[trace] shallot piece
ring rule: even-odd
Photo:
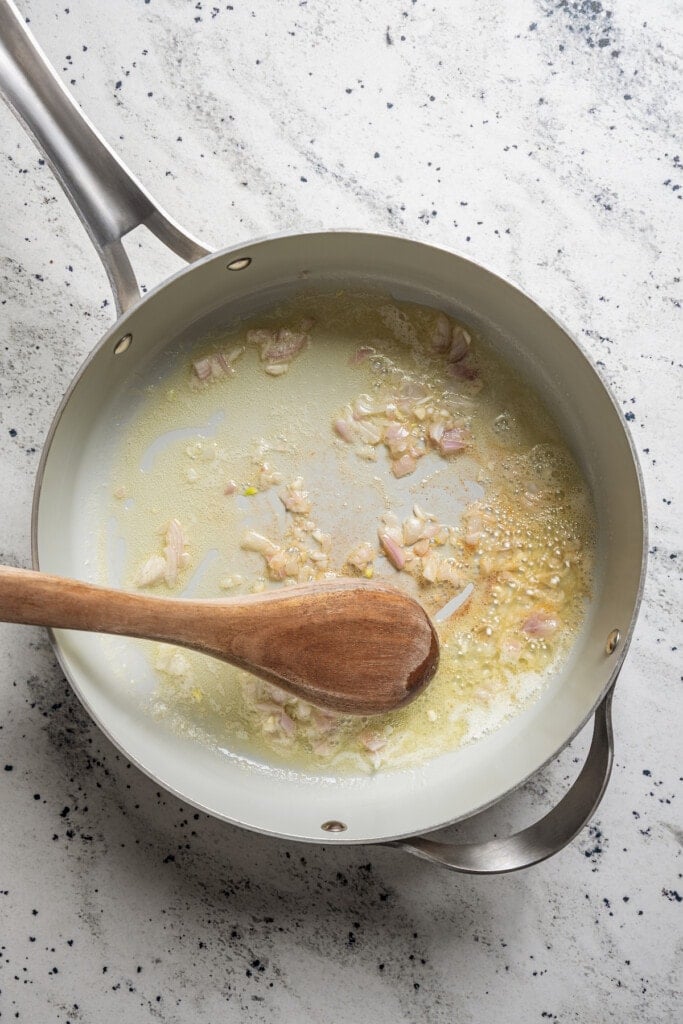
[[[282,581],[288,576],[287,567],[288,558],[286,552],[281,549],[277,549],[272,556],[266,556],[266,561],[269,574],[272,579]]]
[[[414,555],[418,557],[422,557],[428,553],[430,546],[430,542],[428,538],[424,538],[419,540],[415,543],[413,547],[413,551]]]
[[[422,565],[422,574],[424,579],[428,582],[433,583],[437,581],[439,574],[440,561],[434,553],[429,553],[423,558]]]
[[[212,373],[211,361],[207,358],[201,359],[193,362],[193,369],[196,376],[200,381],[206,381],[211,377]]]
[[[406,563],[406,557],[405,552],[393,538],[386,532],[380,531],[378,535],[381,546],[386,556],[393,566],[399,571],[403,569]]]
[[[354,402],[352,408],[353,414],[353,418],[357,420],[371,416],[383,411],[381,405],[378,407],[374,400],[368,394],[361,394]]]
[[[399,454],[407,449],[407,439],[409,436],[409,432],[406,427],[399,423],[394,422],[389,424],[386,429],[384,435],[384,442],[390,450],[392,454]]]
[[[401,478],[412,473],[417,468],[417,463],[414,457],[407,453],[396,460],[392,462],[392,471],[395,477]]]
[[[330,552],[332,545],[332,537],[330,534],[326,534],[317,529],[312,532],[312,537],[320,546],[322,551],[326,553]]]
[[[522,630],[529,636],[533,638],[545,639],[552,635],[557,629],[559,624],[556,618],[545,612],[541,611],[534,611],[525,621],[522,625]]]
[[[170,587],[174,586],[177,581],[179,571],[187,567],[191,558],[186,551],[186,540],[180,523],[177,519],[173,519],[169,522],[165,535],[165,544],[162,555],[153,555],[144,563],[139,572],[136,581],[138,587],[152,586],[163,581]]]
[[[367,542],[360,542],[349,554],[346,559],[347,564],[362,571],[368,567],[374,560],[377,554],[373,545]]]
[[[219,352],[211,356],[194,361],[192,365],[196,377],[202,382],[217,378],[224,376],[232,376],[235,372],[234,368],[231,364],[241,353],[245,349],[238,349],[229,354]]]
[[[282,711],[278,717],[277,721],[282,731],[287,737],[291,737],[295,731],[295,724],[285,711]]]
[[[445,431],[445,423],[441,420],[439,420],[430,424],[428,432],[429,437],[435,444],[439,444]]]
[[[377,752],[386,746],[387,741],[386,737],[374,731],[370,732],[369,731],[361,734],[359,738],[364,748],[373,753]]]
[[[425,523],[413,515],[405,519],[402,526],[403,538],[403,543],[408,546],[415,544],[422,537],[422,533]]]
[[[335,431],[341,439],[348,443],[352,443],[355,439],[355,429],[351,422],[343,418],[338,418],[332,423]]]
[[[294,514],[300,514],[307,515],[311,510],[312,505],[308,497],[308,493],[303,489],[303,478],[299,477],[286,486],[284,490],[280,495],[280,499],[283,503],[288,511]]]
[[[443,353],[448,350],[451,342],[451,326],[449,321],[445,314],[440,313],[437,318],[436,324],[432,336],[432,347],[437,352]]]
[[[159,555],[152,555],[144,564],[139,571],[136,580],[136,585],[139,587],[151,586],[159,582],[164,578],[166,571],[166,562],[165,558]]]
[[[448,357],[448,363],[457,363],[467,355],[471,342],[471,338],[468,332],[458,324],[452,327],[451,338],[451,342]]]
[[[276,333],[269,336],[269,340],[261,342],[261,361],[270,364],[278,364],[289,363],[308,344],[309,338],[307,334],[300,332],[294,332],[282,327]]]
[[[165,580],[168,586],[172,586],[176,583],[179,570],[186,567],[189,562],[189,556],[185,550],[186,542],[180,522],[175,518],[170,520],[166,534],[166,544],[163,551],[167,566],[165,576]]]
[[[375,424],[370,422],[361,421],[356,424],[356,432],[360,440],[364,443],[373,446],[378,444],[382,439],[381,430]]]
[[[371,355],[375,353],[375,349],[369,346],[360,346],[350,358],[348,362],[350,366],[358,365],[366,360]]]
[[[227,483],[224,489],[224,495],[230,496],[236,493],[238,489],[238,485],[235,481],[231,479]]]
[[[467,445],[466,436],[461,428],[452,428],[443,432],[438,442],[440,451],[443,455],[447,455],[463,450]]]
[[[413,507],[413,515],[417,518],[424,521],[429,521],[436,522],[437,518],[435,514],[426,512],[418,505],[416,503]]]
[[[256,552],[261,554],[266,558],[271,557],[279,551],[279,547],[267,538],[253,530],[248,530],[243,534],[240,545],[243,549]]]

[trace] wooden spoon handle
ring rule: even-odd
[[[167,642],[205,651],[230,661],[240,662],[239,654],[232,657],[232,641],[239,648],[240,631],[253,627],[258,613],[252,606],[253,597],[212,600],[189,600],[132,593],[32,570],[0,566],[0,621],[119,635]],[[274,595],[258,595],[258,601]]]
[[[162,627],[171,602],[93,585],[80,581],[24,569],[0,566],[0,621],[160,639],[168,638],[168,630]]]

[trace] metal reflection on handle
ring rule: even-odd
[[[546,815],[531,826],[509,837],[476,843],[457,844],[421,837],[392,841],[389,845],[457,872],[475,874],[493,874],[510,872],[533,866],[558,852],[575,838],[597,809],[609,781],[614,754],[611,709],[614,687],[613,683],[595,713],[593,736],[589,752],[581,772],[564,798]]]
[[[11,0],[0,0],[0,93],[42,151],[89,234],[107,271],[119,315],[140,299],[139,287],[121,239],[134,228],[144,225],[182,259],[192,261],[208,254],[210,250],[188,234],[160,208],[115,154],[79,108],[54,71]]]

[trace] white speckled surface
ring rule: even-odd
[[[87,113],[156,197],[187,227],[215,246],[279,230],[342,226],[401,231],[469,253],[513,278],[560,316],[587,346],[623,407],[642,461],[650,507],[651,555],[645,602],[615,702],[617,757],[610,788],[590,830],[554,860],[516,876],[479,879],[449,874],[390,850],[301,847],[240,832],[182,807],[128,765],[88,721],[57,668],[44,632],[0,625],[0,776],[2,803],[0,1011],[3,1020],[92,1022],[297,1021],[348,1022],[673,1021],[681,977],[681,647],[680,529],[681,303],[680,2],[569,0],[355,3],[162,0],[22,0],[34,31]],[[77,219],[17,122],[0,108],[3,215],[0,249],[1,466],[0,558],[28,566],[31,492],[41,444],[63,389],[113,315],[105,276]],[[481,837],[525,823],[560,798],[585,749],[585,735],[520,793],[452,834]],[[136,262],[148,284],[161,279],[175,261],[144,240]]]

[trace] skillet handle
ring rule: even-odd
[[[56,74],[26,26],[12,0],[0,0],[0,93],[41,150],[91,238],[108,274],[119,316],[140,299],[140,293],[133,269],[121,241],[125,234],[143,224],[183,260],[192,261],[207,255],[210,250],[188,234],[160,208],[115,154],[79,108]]]
[[[546,815],[531,826],[509,837],[476,843],[459,844],[441,842],[421,836],[392,842],[385,844],[458,872],[473,874],[496,874],[514,871],[534,865],[555,854],[571,842],[592,817],[600,802],[607,786],[611,772],[614,752],[611,707],[615,683],[613,683],[595,713],[593,734],[590,749],[581,772],[564,798]]]

